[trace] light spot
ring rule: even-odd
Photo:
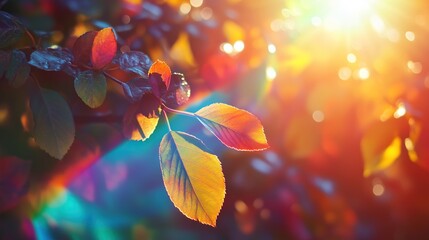
[[[355,54],[351,53],[350,52],[347,56],[347,61],[350,63],[355,63],[357,60],[357,58]]]
[[[228,53],[226,54],[231,54],[234,50],[233,45],[229,43],[222,43],[220,46],[220,50],[223,52]]]
[[[350,78],[352,74],[352,70],[350,68],[346,67],[343,67],[339,69],[338,73],[338,77],[342,80],[346,80],[350,79]]]
[[[325,116],[323,112],[319,110],[315,111],[314,111],[312,115],[312,117],[314,121],[319,123],[323,121],[324,121]]]
[[[200,15],[201,13],[201,18],[205,20],[209,20],[211,17],[212,19],[213,11],[212,9],[208,7],[205,7],[201,10]]]
[[[405,37],[408,41],[413,42],[415,40],[415,36],[414,32],[410,31],[408,31],[405,33]]]
[[[180,13],[184,15],[188,14],[191,10],[191,5],[188,3],[182,3],[179,8]]]
[[[203,0],[190,0],[190,2],[191,6],[197,8],[201,6],[202,6],[203,2]]]
[[[275,45],[273,44],[269,44],[268,47],[268,52],[272,54],[274,54],[276,51],[277,50]]]
[[[263,205],[263,201],[259,198],[258,198],[254,200],[253,204],[254,208],[259,209],[260,207],[261,209]]]
[[[266,69],[266,77],[268,81],[272,81],[273,80],[277,77],[277,73],[275,69],[273,67],[269,66]]]
[[[384,186],[380,183],[376,183],[373,185],[373,189],[372,190],[374,195],[378,197],[383,195],[385,191],[385,190]]]
[[[248,211],[248,207],[247,206],[243,201],[239,200],[235,202],[235,208],[237,212],[242,214]]]
[[[129,24],[131,20],[130,16],[128,15],[123,15],[122,18],[122,23],[125,24]]]
[[[244,50],[245,46],[243,41],[239,40],[235,42],[233,46],[234,50],[237,52],[242,52]]]
[[[271,215],[270,211],[267,209],[263,209],[260,213],[261,218],[265,220],[269,219]]]
[[[414,62],[410,60],[410,61],[407,62],[407,66],[412,73],[417,74],[421,73],[422,69],[422,64],[419,62]]]
[[[394,113],[393,116],[395,116],[393,117],[397,119],[405,115],[407,111],[406,110],[405,105],[402,103],[401,102],[398,106],[398,107]]]
[[[368,69],[366,68],[360,68],[358,71],[358,77],[362,80],[366,80],[370,77],[370,73]]]

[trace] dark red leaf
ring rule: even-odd
[[[95,36],[97,35],[97,31],[90,31],[80,36],[76,41],[73,47],[74,62],[78,64],[86,64],[90,62],[92,48]]]

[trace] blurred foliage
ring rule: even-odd
[[[108,236],[120,238],[179,239],[420,239],[428,237],[429,195],[427,188],[429,164],[429,107],[428,61],[426,42],[429,29],[428,3],[424,1],[375,0],[355,1],[278,1],[206,0],[202,1],[160,0],[122,0],[118,1],[78,0],[16,0],[7,2],[1,9],[16,16],[35,33],[43,46],[65,46],[71,49],[77,37],[88,31],[111,27],[115,30],[121,51],[140,51],[148,54],[151,59],[165,59],[171,68],[184,73],[193,93],[187,108],[195,110],[204,104],[223,101],[254,112],[262,121],[271,147],[270,151],[257,153],[237,153],[224,148],[208,135],[195,133],[201,139],[214,142],[213,149],[223,151],[222,164],[227,182],[227,195],[215,230],[183,218],[173,207],[164,191],[157,161],[149,156],[157,156],[157,144],[163,136],[155,133],[145,144],[124,142],[120,126],[127,104],[120,88],[113,85],[102,106],[95,110],[88,109],[73,92],[72,78],[62,73],[46,75],[43,71],[35,72],[42,86],[55,89],[66,95],[76,121],[76,139],[65,159],[59,163],[37,148],[27,132],[32,121],[29,117],[29,104],[23,100],[24,89],[17,89],[12,92],[5,81],[0,82],[0,155],[5,156],[13,155],[31,162],[31,170],[27,173],[28,164],[10,157],[0,157],[1,163],[16,166],[6,173],[18,176],[11,178],[0,177],[2,193],[14,185],[17,191],[5,206],[8,210],[0,213],[0,233],[6,238],[102,238]],[[171,120],[182,130],[198,132],[197,124],[177,117]],[[132,80],[133,73],[117,73],[115,77]],[[17,45],[23,47],[31,43],[24,35]],[[22,183],[26,178],[29,183],[28,193],[24,194],[25,187]],[[163,124],[159,132],[167,131]]]

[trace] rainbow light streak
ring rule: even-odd
[[[45,196],[38,205],[42,205],[37,212],[32,214],[32,222],[37,239],[56,239],[66,236],[71,238],[112,239],[126,236],[130,238],[138,233],[129,232],[125,235],[123,230],[135,226],[138,232],[143,229],[150,235],[163,234],[160,228],[157,232],[151,232],[146,229],[161,227],[156,225],[146,226],[151,219],[166,221],[170,219],[175,210],[167,195],[163,184],[159,165],[158,152],[159,143],[162,137],[168,130],[165,124],[161,123],[151,138],[143,142],[126,141],[101,157],[95,157],[99,155],[98,151],[81,162],[55,177],[41,194]],[[169,121],[174,129],[188,132],[197,135],[202,132],[202,126],[196,121],[183,121],[183,116],[172,116]],[[189,107],[191,111],[214,102],[227,102],[227,96],[218,93],[214,93],[209,96],[199,100],[198,103]],[[222,150],[222,144],[213,136],[199,136],[215,151]]]

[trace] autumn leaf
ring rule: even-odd
[[[196,112],[195,115],[199,121],[219,139],[226,146],[236,150],[245,151],[254,151],[263,150],[269,147],[265,135],[262,124],[257,117],[248,112],[223,103],[216,103],[205,107]]]
[[[52,156],[58,159],[60,159],[66,154],[74,140],[75,132],[75,128],[71,111],[63,97],[54,91],[46,89],[41,89],[38,91],[34,92],[30,99],[30,107],[32,111],[34,122],[34,135],[36,143],[45,151]]]
[[[169,196],[173,203],[183,214],[189,218],[215,227],[217,217],[223,204],[226,189],[225,182],[220,162],[216,156],[210,153],[202,142],[194,136],[181,132],[171,131],[164,136],[160,145],[160,155],[162,175],[165,186]]]
[[[140,101],[132,104],[128,109],[124,116],[123,123],[123,132],[126,137],[132,140],[141,140],[143,141],[150,137],[150,136],[155,130],[159,120],[159,116],[161,111],[160,104],[159,100],[152,94],[148,93],[149,94],[144,94]]]
[[[401,149],[402,143],[401,139],[395,129],[397,129],[396,122],[392,119],[385,122],[378,122],[369,128],[365,133],[362,139],[361,144],[361,151],[363,156],[364,164],[364,176],[369,176],[374,173],[381,170],[385,169],[393,164],[399,157],[401,153]]]
[[[150,75],[154,73],[157,73],[161,75],[161,78],[165,85],[167,90],[169,90],[168,89],[170,85],[171,75],[172,73],[170,67],[164,61],[158,60],[151,65],[151,66],[148,72],[149,76]]]
[[[86,64],[90,61],[93,44],[96,34],[97,36],[97,31],[89,31],[82,35],[75,41],[72,52],[74,56],[74,62],[80,64]]]
[[[110,63],[115,56],[117,49],[117,44],[116,40],[115,35],[112,28],[104,28],[97,33],[94,39],[92,47],[91,56],[91,60],[92,64],[95,69],[100,69]]]

